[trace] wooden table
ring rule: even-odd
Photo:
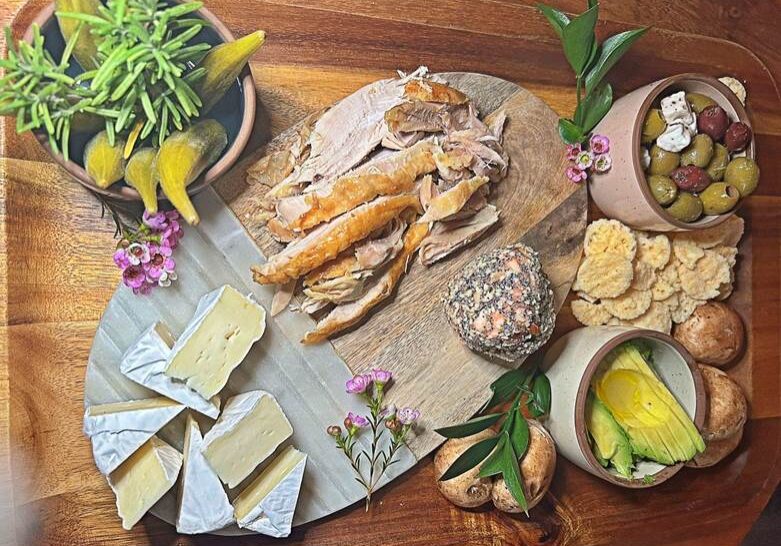
[[[781,184],[775,174],[781,167],[781,107],[776,81],[781,75],[781,41],[775,28],[779,10],[778,2],[682,0],[635,2],[605,0],[599,32],[613,33],[642,23],[655,26],[610,76],[619,93],[666,75],[690,70],[734,75],[748,82],[763,179],[759,190],[742,209],[752,237],[741,246],[739,290],[733,301],[751,326],[750,353],[729,372],[748,389],[752,407],[745,439],[738,452],[714,469],[685,472],[652,491],[634,492],[612,488],[560,459],[551,492],[530,517],[505,515],[489,508],[462,511],[448,504],[436,491],[430,458],[379,493],[369,514],[360,505],[295,531],[286,544],[344,545],[349,544],[493,545],[504,544],[736,544],[745,535],[779,481],[781,425],[781,345]],[[106,482],[95,470],[87,442],[81,434],[82,386],[88,351],[100,315],[120,277],[111,260],[113,225],[109,218],[100,219],[100,204],[65,175],[55,180],[39,175],[51,161],[30,135],[16,136],[7,123],[2,130],[2,194],[0,246],[6,258],[0,266],[3,320],[0,330],[0,488],[0,508],[15,507],[17,527],[28,512],[39,522],[27,538],[0,527],[0,544],[96,545],[101,544],[266,544],[273,540],[178,537],[170,526],[149,516],[130,533],[121,530]],[[262,105],[251,149],[312,111],[397,68],[410,69],[424,63],[435,71],[480,71],[515,81],[540,95],[560,113],[572,112],[575,89],[555,36],[526,0],[442,0],[438,2],[341,0],[234,0],[206,3],[238,36],[251,31],[245,13],[262,22],[270,41],[251,62]],[[19,36],[43,1],[0,0],[0,16]],[[582,10],[584,1],[552,2],[567,10]],[[559,332],[575,327],[572,317],[561,315]]]

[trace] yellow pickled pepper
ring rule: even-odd
[[[261,47],[265,40],[265,33],[259,30],[232,42],[227,42],[213,47],[198,65],[205,69],[205,74],[198,83],[195,88],[203,104],[200,110],[201,115],[205,114],[216,104],[235,81],[252,55]]]
[[[109,142],[108,136],[105,130],[96,134],[87,144],[84,151],[84,167],[89,176],[93,179],[98,187],[106,188],[123,178],[125,169],[125,161],[122,153],[126,142],[117,135],[113,147]]]
[[[156,160],[159,182],[166,196],[189,224],[194,225],[199,222],[199,217],[187,193],[186,187],[195,180],[205,168],[218,159],[227,144],[227,134],[221,124],[211,118],[197,122],[183,131],[176,131],[166,138],[159,149]]]
[[[61,33],[66,43],[81,24],[82,27],[73,51],[73,55],[84,70],[88,71],[98,68],[97,47],[101,40],[90,32],[90,26],[74,18],[57,16]],[[102,17],[98,9],[102,4],[100,0],[55,0],[56,13],[65,13],[70,12],[98,16]]]
[[[125,171],[125,180],[127,184],[136,189],[141,197],[147,212],[152,213],[157,212],[158,208],[157,192],[158,180],[156,166],[155,162],[157,154],[157,150],[152,148],[140,148],[132,155],[127,163]]]

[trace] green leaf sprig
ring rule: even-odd
[[[600,44],[596,38],[595,29],[598,18],[599,3],[595,0],[588,0],[588,10],[572,19],[562,12],[550,6],[540,4],[536,6],[560,38],[565,56],[575,74],[576,80],[577,106],[572,118],[560,118],[558,127],[561,138],[568,144],[576,144],[585,141],[593,129],[611,108],[613,100],[612,86],[603,80],[607,73],[629,49],[633,43],[646,32],[648,28],[641,28],[620,33],[610,37]]]
[[[94,93],[66,73],[70,57],[81,29],[76,32],[67,43],[61,60],[57,63],[44,47],[44,39],[37,24],[33,26],[33,44],[20,40],[15,45],[10,29],[6,27],[7,58],[0,60],[0,66],[6,73],[0,80],[0,115],[16,116],[16,131],[20,133],[30,130],[45,129],[48,134],[50,146],[57,153],[61,152],[67,160],[69,155],[68,144],[72,120],[75,115],[93,113],[97,110],[93,105]]]
[[[207,23],[202,19],[184,17],[202,7],[202,2],[188,2],[172,5],[156,0],[108,0],[105,6],[98,7],[99,15],[75,12],[57,12],[58,17],[75,19],[84,23],[98,40],[98,68],[84,73],[82,79],[88,81],[90,89],[97,94],[94,104],[118,111],[116,119],[106,119],[106,130],[111,144],[118,133],[131,129],[130,148],[136,139],[145,139],[151,134],[158,145],[175,129],[180,130],[198,116],[202,102],[192,87],[204,74],[204,68],[191,69],[211,46],[205,43],[188,44]]]
[[[444,481],[454,478],[472,469],[483,461],[478,473],[480,477],[502,475],[513,497],[525,512],[528,506],[523,486],[519,464],[529,445],[529,426],[524,414],[524,410],[536,418],[546,414],[550,411],[551,397],[550,382],[545,374],[534,368],[509,370],[490,385],[492,396],[473,419],[461,424],[436,429],[437,433],[447,438],[463,438],[480,432],[503,420],[497,435],[480,441],[471,446],[456,459],[439,479]],[[510,408],[505,412],[483,413],[488,410],[511,401]]]

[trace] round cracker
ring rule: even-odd
[[[650,290],[656,279],[656,275],[653,267],[645,262],[639,261],[635,261],[633,265],[633,280],[630,288],[637,290]]]
[[[728,263],[731,268],[736,265],[738,250],[734,247],[721,245],[713,248],[712,250],[720,255],[727,260]]]
[[[608,312],[614,316],[624,320],[629,320],[634,319],[640,316],[648,310],[652,301],[650,290],[638,290],[630,289],[623,294],[615,298],[606,298],[602,300],[602,304]]]
[[[676,260],[690,269],[694,269],[697,261],[704,256],[705,250],[690,240],[683,238],[676,237],[672,243],[673,254]]]
[[[585,256],[592,256],[598,254],[609,253],[619,255],[630,261],[635,257],[637,244],[633,233],[628,227],[616,220],[600,219],[590,224],[587,228],[585,236],[584,249]]]
[[[575,283],[577,289],[585,292],[594,298],[608,298],[617,297],[628,289],[632,281],[633,275],[632,262],[619,255],[608,253],[589,255],[582,261],[578,271]]]
[[[662,301],[667,299],[676,293],[677,289],[664,278],[658,275],[651,287],[652,300],[657,301]]]
[[[690,269],[684,266],[678,266],[678,274],[680,278],[682,290],[693,299],[704,300],[713,299],[719,295],[719,286],[730,281],[730,270],[727,260],[712,250],[706,250],[704,256],[697,261],[694,269]]]
[[[655,330],[667,334],[671,333],[672,325],[672,319],[669,307],[661,302],[653,301],[646,312],[642,315],[630,321],[633,326]]]
[[[659,273],[659,277],[665,280],[669,284],[677,291],[680,290],[680,280],[677,267],[678,267],[678,262],[672,261]]]
[[[637,259],[642,262],[649,264],[653,269],[661,269],[669,263],[671,255],[671,245],[667,236],[661,234],[651,237],[643,235],[637,235]]]
[[[671,309],[671,316],[674,323],[679,324],[686,321],[692,314],[697,307],[706,303],[706,301],[695,299],[688,296],[685,292],[682,291],[677,293],[678,302],[676,307]]]
[[[612,316],[605,308],[604,305],[590,302],[583,300],[573,300],[571,303],[571,309],[574,316],[580,323],[589,326],[597,326],[606,324]]]

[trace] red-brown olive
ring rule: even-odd
[[[744,150],[752,139],[752,131],[744,122],[733,122],[727,129],[724,136],[724,144],[730,152],[736,152]]]
[[[729,125],[729,119],[724,109],[717,105],[713,105],[705,108],[697,117],[697,127],[700,133],[704,133],[711,137],[714,142],[721,141]]]
[[[691,165],[676,168],[670,176],[680,190],[690,192],[698,192],[703,190],[712,182],[705,169]]]

